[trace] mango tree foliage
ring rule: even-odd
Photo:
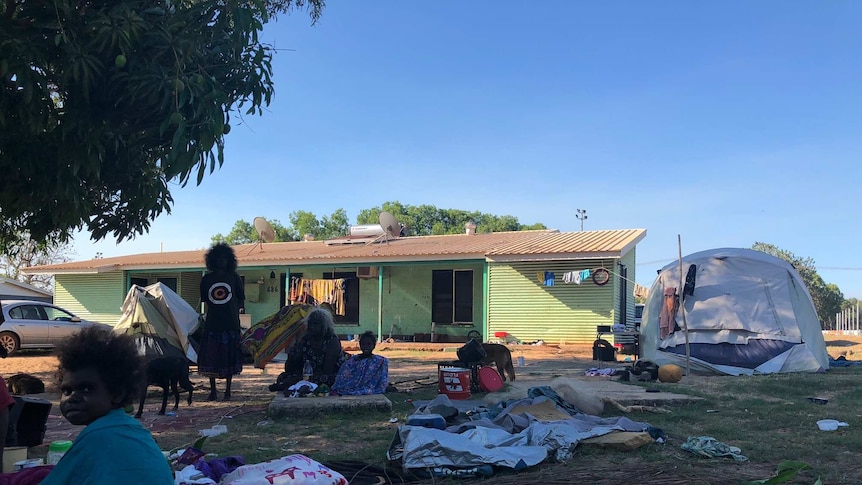
[[[834,323],[836,313],[840,312],[845,297],[836,284],[827,284],[817,272],[814,260],[808,256],[804,258],[796,255],[790,251],[779,248],[771,244],[760,242],[755,242],[752,249],[766,253],[787,261],[796,269],[805,284],[812,299],[823,328],[831,328]]]
[[[271,14],[306,6],[315,21],[324,5],[320,0],[283,0],[266,3],[260,0],[123,0],[112,2],[93,0],[6,0],[0,3],[0,174],[0,251],[11,246],[26,233],[35,241],[68,241],[75,229],[87,229],[95,241],[111,235],[119,241],[147,232],[153,219],[172,208],[171,185],[200,184],[206,175],[224,163],[224,139],[239,114],[261,114],[273,97],[272,48],[261,43],[258,36]]]

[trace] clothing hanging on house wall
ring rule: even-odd
[[[576,284],[580,285],[582,280],[581,281],[580,272],[576,271],[569,271],[563,274],[563,280],[564,284]]]
[[[346,279],[315,279],[297,278],[294,293],[293,280],[291,289],[292,301],[308,302],[308,296],[314,300],[313,304],[329,303],[333,308],[336,314],[341,316],[345,315],[345,295]]]
[[[301,277],[291,277],[289,283],[289,288],[288,301],[293,302],[299,302],[299,285],[302,279]]]
[[[555,282],[555,274],[552,272],[548,271],[544,272],[544,285],[547,286],[554,286]]]

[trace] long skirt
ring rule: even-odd
[[[241,373],[243,364],[243,357],[240,346],[240,331],[214,331],[205,333],[202,337],[198,357],[198,373],[207,377],[224,378]]]

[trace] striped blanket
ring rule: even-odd
[[[303,319],[316,307],[311,305],[299,304],[285,306],[278,312],[266,317],[251,327],[243,333],[241,343],[244,350],[252,355],[255,367],[263,369],[276,355],[304,335],[306,331]]]

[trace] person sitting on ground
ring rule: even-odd
[[[359,345],[362,353],[350,357],[340,368],[332,388],[333,392],[339,395],[360,395],[385,394],[388,384],[388,358],[373,354],[377,339],[373,332],[367,331],[360,336]]]
[[[60,341],[55,352],[60,365],[57,374],[61,393],[60,411],[71,424],[85,427],[75,439],[72,446],[40,484],[46,485],[76,483],[124,483],[173,484],[174,480],[169,464],[151,435],[138,421],[125,412],[124,408],[134,402],[143,388],[143,364],[132,337],[94,326],[85,328]]]
[[[275,385],[270,386],[270,390],[286,390],[301,380],[306,380],[319,386],[326,385],[330,387],[334,384],[335,378],[339,368],[346,358],[341,346],[341,342],[335,333],[334,320],[330,312],[322,308],[315,308],[306,317],[307,333],[288,350],[283,374],[279,376],[278,381]],[[311,365],[311,374],[308,379],[304,379],[304,370],[306,363]]]
[[[0,463],[2,463],[3,455],[9,426],[10,410],[16,402],[8,390],[6,381],[0,376]]]

